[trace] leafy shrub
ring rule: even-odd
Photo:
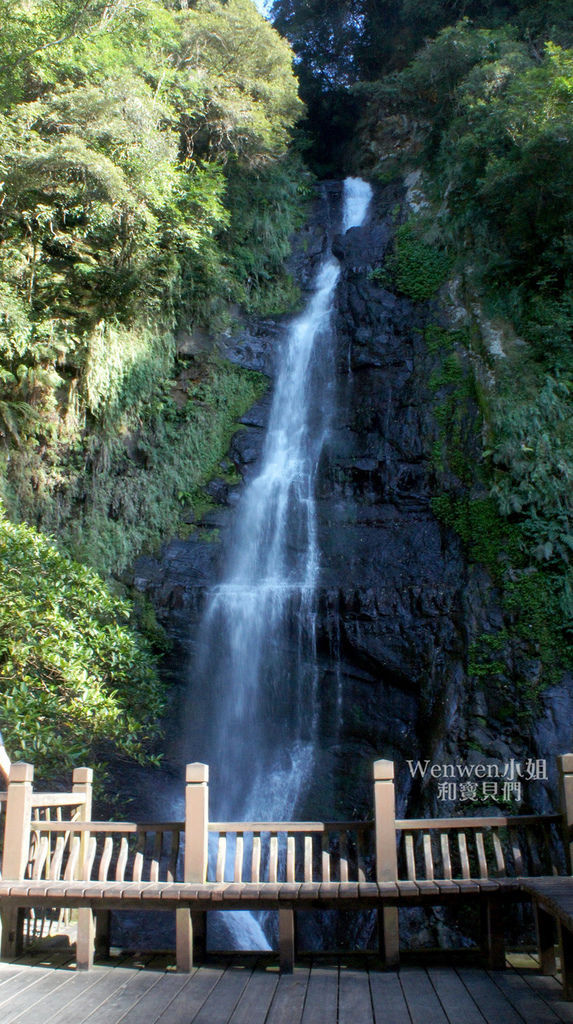
[[[390,267],[394,271],[396,284],[400,291],[417,301],[423,301],[432,297],[445,281],[451,269],[452,261],[446,252],[424,240],[414,224],[407,222],[398,229],[395,238],[394,254],[390,259]]]
[[[28,526],[11,524],[0,510],[0,685],[2,689],[0,720],[5,742],[12,758],[35,762],[42,776],[59,774],[80,763],[92,762],[105,747],[141,761],[148,759],[164,706],[163,689],[156,674],[152,652],[146,641],[129,627],[130,605],[116,597],[96,573],[61,554],[52,542]]]

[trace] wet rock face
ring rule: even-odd
[[[515,722],[496,721],[494,700],[486,693],[470,693],[467,682],[467,659],[472,639],[502,625],[496,591],[483,569],[468,567],[459,541],[444,531],[431,513],[432,493],[436,493],[430,453],[437,434],[431,394],[426,386],[434,367],[422,335],[428,310],[386,290],[372,270],[381,266],[393,232],[391,211],[403,198],[403,190],[393,185],[378,192],[367,226],[335,237],[332,248],[342,266],[335,314],[335,366],[336,410],[316,481],[321,572],[317,597],[317,685],[320,693],[319,734],[320,755],[306,806],[298,813],[310,818],[370,815],[372,808],[371,762],[380,757],[394,759],[397,771],[398,812],[447,814],[453,807],[437,802],[436,786],[412,780],[406,761],[428,758],[443,763],[536,756],[552,762],[570,738],[571,687],[548,693],[534,736],[520,738]],[[174,644],[165,670],[180,687],[177,691],[173,709],[174,720],[180,713],[177,692],[183,694],[208,589],[217,579],[226,532],[241,488],[214,480],[208,490],[216,504],[188,540],[172,540],[158,557],[141,558],[135,568],[135,586],[149,595]],[[246,322],[243,333],[224,341],[224,355],[250,368],[262,369],[272,377],[278,337],[284,325],[277,321]],[[342,187],[334,183],[325,188],[314,215],[303,232],[292,265],[303,287],[310,289],[320,260],[327,253],[326,212],[336,204]],[[268,395],[244,416],[228,457],[244,480],[257,470],[272,396]],[[539,810],[554,806],[554,792],[542,786],[535,788]]]
[[[436,435],[426,383],[431,370],[422,334],[422,314],[408,299],[391,294],[372,275],[373,268],[381,265],[392,236],[391,210],[400,198],[399,190],[390,187],[377,197],[369,225],[337,238],[332,249],[342,265],[336,312],[336,360],[337,410],[319,474],[319,531],[322,560],[319,626],[322,651],[338,658],[336,669],[339,693],[338,721],[324,724],[323,746],[336,752],[335,772],[343,782],[337,798],[346,805],[351,795],[367,808],[371,759],[385,757],[396,760],[402,801],[411,787],[404,764],[407,757],[432,756],[445,731],[463,671],[464,647],[461,596],[466,567],[456,540],[446,546],[429,503],[433,493],[430,451]]]

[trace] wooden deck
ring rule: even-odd
[[[254,960],[248,967],[221,961],[201,966],[190,975],[177,974],[160,959],[116,957],[87,973],[75,971],[73,961],[62,954],[57,965],[47,966],[39,953],[13,963],[0,963],[0,1019],[3,1024],[231,1024],[525,1024],[573,1024],[573,1003],[562,1002],[558,980],[538,974],[536,959],[526,953],[509,956],[506,971],[492,972],[470,967],[403,967],[397,972],[382,972],[369,968],[366,960],[315,961],[312,965],[297,967],[292,976],[280,976],[277,968]]]

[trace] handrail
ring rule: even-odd
[[[31,823],[31,831],[60,832],[66,832],[117,833],[133,834],[140,832],[165,831],[178,832],[184,832],[184,824],[180,822],[170,823],[152,823],[81,821],[33,821]]]
[[[257,832],[286,833],[290,832],[321,833],[328,831],[355,830],[374,828],[374,821],[307,822],[298,821],[294,822],[248,822],[209,822],[208,826],[209,832],[223,832],[234,833]]]
[[[538,815],[462,817],[457,818],[397,819],[395,823],[396,830],[405,831],[436,830],[446,830],[460,828],[508,827],[547,824],[561,824],[562,816],[558,814]],[[365,830],[374,828],[374,821],[352,821],[327,822],[266,822],[208,822],[208,832],[247,833],[323,833],[328,831]],[[32,821],[32,829],[54,832],[61,831],[90,832],[117,832],[134,833],[138,831],[184,831],[185,822],[139,822],[90,821],[86,822],[62,821]]]
[[[81,806],[86,804],[86,793],[76,792],[78,793],[33,793],[31,799],[31,804],[32,808],[44,808],[62,806]]]
[[[473,827],[480,828],[491,826],[502,827],[524,826],[542,823],[551,824],[561,824],[563,819],[561,814],[546,814],[542,815],[491,816],[432,819],[396,819],[395,824],[396,830],[408,830],[412,831],[434,829],[469,828]]]

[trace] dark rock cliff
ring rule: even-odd
[[[430,507],[436,484],[430,451],[438,435],[428,383],[434,364],[422,331],[437,309],[387,291],[370,270],[381,263],[394,235],[392,212],[405,196],[401,185],[378,190],[367,226],[336,237],[332,247],[342,266],[336,307],[336,416],[321,462],[318,481],[318,511],[321,564],[317,623],[320,703],[318,768],[303,814],[341,817],[371,813],[371,762],[380,756],[394,759],[398,768],[398,811],[448,813],[453,803],[440,802],[435,780],[421,786],[412,780],[406,761],[420,758],[449,763],[544,757],[550,762],[571,743],[572,700],[570,687],[560,686],[545,695],[545,708],[534,729],[524,734],[516,721],[496,720],[495,705],[485,692],[472,693],[467,681],[468,651],[477,634],[499,626],[500,614],[495,589],[484,570],[469,564],[458,538],[439,524]],[[177,683],[168,737],[176,732],[182,694],[207,589],[217,577],[223,540],[238,493],[222,476],[208,487],[216,505],[188,539],[170,541],[157,557],[142,557],[135,566],[134,585],[149,596],[174,645],[164,669]],[[221,343],[222,355],[272,376],[280,322],[248,322],[237,336]],[[338,201],[341,185],[325,185],[310,221],[298,240],[292,267],[304,289],[310,287],[316,267],[328,244],[324,226],[326,209]],[[252,473],[260,454],[270,402],[268,395],[245,416],[231,444],[229,459],[244,480]],[[543,810],[554,801],[550,785],[528,790],[529,804]],[[167,765],[177,762],[176,742],[167,746]]]

